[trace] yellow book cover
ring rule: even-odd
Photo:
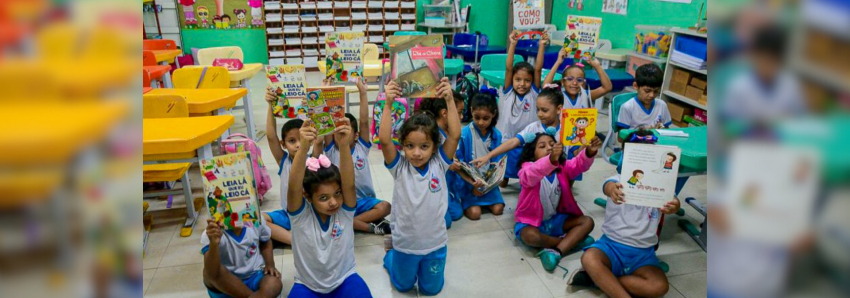
[[[257,228],[261,224],[257,196],[253,174],[253,166],[248,152],[240,152],[231,154],[218,156],[208,159],[203,159],[199,162],[204,186],[205,199],[211,218],[218,222],[223,223],[225,231],[252,225]]]
[[[317,129],[320,136],[326,135],[332,133],[337,125],[339,125],[338,121],[345,118],[345,86],[335,86],[333,87],[307,87],[307,96],[308,116],[313,120],[314,124]]]
[[[587,108],[585,109],[563,109],[561,117],[562,131],[562,143],[566,146],[579,146],[588,145],[591,139],[595,138],[596,132],[598,111],[594,108]]]

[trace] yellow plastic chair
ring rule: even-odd
[[[168,118],[189,117],[189,109],[185,97],[181,95],[172,94],[168,95],[147,94],[143,96],[143,118]]]
[[[378,52],[378,48],[376,44],[369,43],[365,43],[363,47],[363,61],[374,60],[378,60],[379,58],[378,57],[379,53]]]
[[[241,48],[236,46],[228,46],[226,47],[217,47],[200,49],[197,54],[198,58],[198,65],[212,65],[213,61],[217,58],[222,58],[237,59],[244,62],[244,56],[243,52]]]
[[[231,85],[229,72],[225,67],[219,67],[208,66],[206,67],[186,67],[175,70],[172,76],[172,81],[175,89],[225,89],[230,88]]]

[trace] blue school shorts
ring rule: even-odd
[[[563,228],[565,220],[569,217],[567,214],[557,213],[547,220],[544,220],[538,228],[540,232],[546,235],[554,237],[560,237],[566,234]],[[521,231],[524,227],[532,225],[521,223],[516,223],[514,230],[516,239],[522,243],[526,245],[521,238]]]
[[[265,213],[271,218],[273,224],[280,226],[287,230],[291,230],[291,223],[288,214],[285,210],[281,209],[273,211]]]
[[[603,235],[602,237],[584,250],[595,248],[601,250],[610,259],[612,273],[618,277],[632,274],[638,269],[645,266],[654,266],[660,268],[660,262],[656,255],[654,246],[643,248],[638,248],[619,243]]]
[[[418,280],[419,293],[430,296],[438,294],[442,289],[444,285],[444,275],[447,251],[445,246],[426,255],[415,255],[403,253],[393,249],[387,252],[384,258],[384,267],[388,272],[391,282],[396,289],[401,292],[406,292],[411,290]]]
[[[261,270],[255,272],[250,276],[246,278],[242,279],[242,281],[251,291],[255,291],[259,290],[261,280],[264,276],[263,271]],[[212,298],[229,298],[232,297],[219,291],[211,288],[207,288],[209,296]]]
[[[364,280],[356,273],[354,273],[345,279],[337,288],[330,292],[325,294],[314,292],[304,285],[299,283],[294,284],[287,297],[294,298],[349,298],[358,298],[362,297],[371,298],[372,296],[370,291]]]
[[[358,216],[363,213],[367,212],[371,210],[378,204],[383,201],[376,198],[372,197],[368,198],[358,198],[355,209],[355,217]]]

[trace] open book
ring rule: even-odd
[[[483,171],[482,171],[468,163],[457,160],[453,161],[459,165],[460,165],[461,169],[469,175],[473,180],[485,182],[485,186],[478,189],[481,193],[486,193],[497,187],[504,177],[507,161],[507,156],[505,155],[497,162],[492,162],[489,164],[482,167]]]
[[[253,166],[248,152],[240,152],[231,154],[218,156],[208,159],[203,159],[199,162],[204,186],[205,201],[211,218],[218,222],[223,223],[225,231],[252,225],[257,228],[262,224],[253,174]]]
[[[681,155],[681,151],[678,147],[658,145],[633,143],[625,143],[620,180],[623,185],[623,192],[626,196],[626,204],[658,208],[662,208],[666,203],[673,200]]]

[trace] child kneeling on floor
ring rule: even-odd
[[[258,229],[251,225],[237,227],[232,230],[223,230],[223,225],[211,219],[207,219],[207,228],[201,236],[201,242],[204,246],[201,251],[204,257],[203,281],[208,291],[209,296],[213,298],[226,297],[276,297],[280,294],[282,286],[280,274],[275,266],[270,238],[271,231],[267,225],[260,225]]]
[[[582,286],[597,286],[610,297],[627,297],[631,296],[648,297],[659,297],[665,295],[670,287],[655,252],[655,247],[658,242],[657,232],[661,218],[661,213],[668,214],[676,213],[681,205],[677,198],[665,204],[664,208],[656,208],[624,204],[627,200],[622,190],[623,186],[619,180],[619,174],[607,179],[603,184],[603,192],[608,197],[604,223],[602,227],[603,236],[586,250],[581,259],[583,268],[573,271],[567,284]],[[651,131],[639,130],[626,136],[626,142],[651,143]]]
[[[593,220],[583,214],[574,198],[568,181],[589,169],[601,145],[598,138],[592,139],[589,145],[574,158],[567,160],[564,151],[564,146],[556,140],[554,136],[548,133],[526,134],[527,143],[523,148],[519,160],[519,178],[521,187],[516,212],[515,237],[525,244],[533,247],[544,248],[538,254],[545,270],[552,272],[558,265],[562,256],[577,246],[582,249],[594,240],[588,236],[594,226]]]

